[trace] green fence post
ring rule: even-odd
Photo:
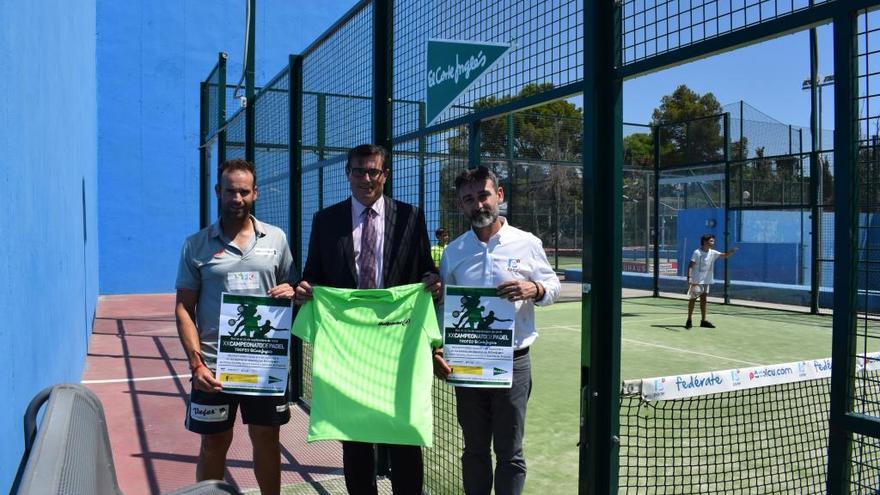
[[[255,165],[255,128],[256,124],[255,105],[255,34],[256,0],[248,0],[248,14],[247,41],[245,59],[245,95],[246,99],[245,118],[245,159],[250,163]]]
[[[303,109],[302,68],[303,57],[299,55],[290,55],[288,64],[289,128],[289,218],[291,250],[294,261],[295,279],[301,278],[302,251],[302,157],[303,149],[302,134]],[[302,396],[304,388],[303,379],[304,375],[303,362],[303,341],[295,336],[292,342],[291,357],[293,361],[292,366],[290,392],[289,396],[291,400],[299,400]]]
[[[388,152],[388,162],[386,166],[393,170],[392,124],[393,44],[393,9],[392,0],[373,0],[372,32],[373,69],[372,82],[373,86],[372,97],[373,108],[372,123],[373,142],[384,147]],[[386,475],[390,473],[390,458],[386,448],[380,446],[377,453],[377,474]],[[387,177],[383,192],[389,197],[393,197],[393,190],[394,172]]]
[[[616,77],[615,68],[621,62],[621,6],[614,0],[583,0],[584,102],[583,197],[588,201],[584,210],[584,246],[582,264],[584,279],[582,294],[581,411],[579,459],[579,495],[607,495],[617,493],[619,462],[619,407],[621,326],[622,146],[622,80]]]
[[[210,214],[210,168],[207,145],[205,140],[209,121],[208,110],[209,89],[207,82],[200,82],[200,120],[199,143],[199,158],[200,162],[199,183],[199,206],[200,230],[206,227],[211,223]]]
[[[854,122],[859,113],[857,106],[857,73],[855,63],[857,53],[856,16],[843,4],[835,15],[833,24],[835,88],[835,139],[834,154],[835,176],[834,186],[835,210],[834,307],[833,319],[831,395],[829,432],[827,494],[842,495],[850,493],[849,485],[852,448],[852,432],[847,427],[847,416],[851,409],[855,345],[853,334],[856,322],[856,266],[858,243],[858,208],[856,178],[856,145],[858,138],[858,129]]]
[[[474,169],[479,167],[481,163],[481,146],[480,121],[473,121],[468,124],[468,169]]]
[[[724,241],[725,251],[730,251],[730,225],[731,221],[730,210],[731,206],[730,169],[730,113],[723,113],[723,120],[724,144],[724,161],[725,165],[724,180],[724,216],[725,220],[724,233]],[[725,258],[723,267],[724,271],[724,289],[723,294],[724,304],[729,304],[730,300],[729,289],[730,285],[729,264],[729,258]]]
[[[218,75],[217,98],[218,104],[217,117],[218,129],[222,129],[218,134],[218,156],[217,160],[218,164],[226,161],[226,144],[227,140],[226,121],[226,75],[228,55],[223,51],[218,54]],[[217,199],[217,211],[220,211],[219,199]]]
[[[507,192],[508,196],[506,199],[507,205],[507,216],[509,220],[515,224],[513,220],[516,185],[516,166],[514,160],[515,152],[514,139],[515,141],[514,115],[510,113],[506,115],[507,133],[507,141],[505,151],[508,168],[508,175],[510,187]]]
[[[373,142],[384,147],[389,153],[388,158],[390,162],[387,166],[393,167],[392,139],[393,53],[393,9],[392,0],[373,0],[372,33],[373,66],[372,85],[373,119],[372,128]],[[388,176],[384,188],[386,195],[393,196],[393,189],[394,173]]]
[[[821,265],[821,213],[819,192],[822,180],[822,173],[820,161],[819,140],[822,132],[819,118],[818,97],[819,86],[818,75],[818,38],[816,28],[810,28],[810,75],[811,85],[810,90],[811,112],[810,117],[811,139],[809,198],[811,217],[811,259],[810,294],[810,313],[819,314],[819,292]]]
[[[653,140],[654,198],[654,262],[653,287],[653,297],[659,297],[660,255],[660,241],[662,236],[660,220],[660,126],[656,125],[652,127]]]
[[[419,198],[419,207],[424,213],[425,205],[425,158],[427,151],[427,137],[422,133],[418,139],[418,176]],[[426,107],[424,102],[419,102],[418,107],[419,112],[418,116],[419,124],[419,131],[423,131],[426,126]]]

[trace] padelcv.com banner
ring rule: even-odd
[[[691,374],[686,374],[626,381],[623,385],[623,393],[629,395],[639,394],[645,401],[669,400],[782,384],[831,377],[832,359],[826,358],[779,364]],[[880,351],[857,356],[856,372],[880,370]]]

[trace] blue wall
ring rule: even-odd
[[[0,155],[0,182],[4,187],[3,213],[0,217],[0,231],[5,235],[0,245],[0,303],[3,313],[0,340],[5,346],[0,384],[3,399],[0,416],[0,492],[8,492],[22,453],[22,415],[33,394],[52,383],[80,381],[97,295],[97,236],[96,178],[97,170],[96,135],[95,2],[86,0],[77,1],[75,8],[68,2],[47,0],[38,2],[0,2]]]
[[[199,82],[207,76],[221,50],[229,53],[228,83],[235,84],[241,74],[246,2],[239,0],[194,1],[176,0],[139,1],[97,0],[97,60],[99,136],[98,142],[99,178],[100,282],[101,294],[173,292],[179,251],[184,238],[198,229],[198,182]],[[329,7],[285,0],[262,0],[257,3],[256,51],[257,85],[266,82],[286,65],[289,53],[303,49],[343,14],[350,5]]]

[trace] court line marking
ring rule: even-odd
[[[622,338],[622,341],[625,342],[677,352],[691,354],[725,360],[726,361],[735,362],[745,364],[752,366],[760,366],[762,364],[733,358],[683,349],[679,348],[646,342],[626,338]],[[556,326],[548,326],[542,328],[559,329],[580,333],[580,327],[561,325]]]
[[[80,384],[98,384],[121,383],[127,383],[147,381],[152,381],[182,378],[187,378],[191,375],[182,374],[177,375],[171,375],[147,377],[131,378],[108,379],[94,380],[82,380]]]

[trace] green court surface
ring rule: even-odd
[[[718,327],[714,329],[699,328],[685,329],[687,301],[677,299],[636,298],[624,299],[622,307],[622,359],[621,380],[634,379],[783,363],[831,356],[831,316],[819,316],[769,309],[716,304],[709,304],[709,319]],[[526,494],[577,493],[580,347],[580,302],[557,304],[536,310],[540,336],[532,350],[533,388],[527,416],[525,450],[528,467]],[[694,322],[699,323],[699,308],[696,308]]]

